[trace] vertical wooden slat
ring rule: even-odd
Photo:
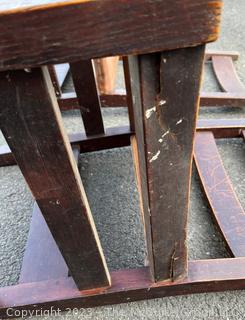
[[[70,64],[70,68],[72,76],[75,89],[78,99],[85,129],[87,136],[95,135],[104,133],[104,128],[99,97],[97,87],[92,60],[86,60],[75,62]]]
[[[136,56],[130,56],[128,59],[128,65],[130,76],[128,78],[130,82],[131,93],[134,98],[132,98],[134,115],[135,123],[134,122],[136,133],[136,140],[133,139],[131,140],[133,153],[133,157],[134,163],[136,160],[135,167],[136,175],[138,186],[138,190],[140,194],[140,204],[142,212],[144,228],[147,249],[148,261],[150,269],[151,276],[154,281],[154,266],[152,237],[151,222],[149,210],[150,207],[149,202],[147,175],[145,153],[145,151],[144,144],[145,146],[144,135],[143,114],[141,104],[140,72],[139,68],[138,59]]]
[[[130,74],[128,57],[123,57],[123,61],[124,75],[126,91],[127,104],[129,120],[130,125],[130,129],[133,131],[135,130],[134,119],[133,104],[133,100],[134,98],[132,94],[131,83]]]
[[[72,152],[68,138],[63,129],[61,116],[49,75],[48,70],[45,66],[43,69],[34,69],[30,72],[20,71],[3,72],[0,76],[0,127],[31,190],[56,242],[79,289],[84,289],[108,286],[110,282],[110,278],[100,243],[77,167]]]
[[[170,279],[174,280],[185,276],[187,271],[187,247],[186,243],[189,200],[190,178],[193,154],[193,143],[199,99],[200,82],[204,56],[204,45],[193,48],[181,49],[162,53],[142,55],[137,57],[131,57],[129,65],[131,74],[132,94],[134,98],[135,125],[139,156],[141,179],[141,189],[143,194],[145,223],[146,233],[152,236],[150,240],[152,248],[152,253],[148,253],[153,275],[156,281]]]

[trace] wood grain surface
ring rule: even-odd
[[[61,116],[47,67],[39,68],[30,71],[17,71],[1,72],[0,77],[0,126],[7,142],[24,176],[58,246],[75,281],[80,289],[109,286],[110,278],[86,196],[68,138],[64,131]]]
[[[192,46],[215,40],[218,35],[222,2],[218,0],[166,0],[162,1],[142,0],[127,1],[123,0],[90,0],[84,1],[80,0],[60,3],[50,3],[45,5],[9,10],[3,7],[0,13],[0,70],[19,68],[48,64],[53,64],[78,60],[109,56],[152,52]]]
[[[197,132],[195,140],[195,150],[194,154],[196,166],[207,198],[217,225],[221,232],[231,255],[235,257],[241,257],[245,256],[245,213],[236,195],[230,180],[223,165],[220,154],[219,153],[212,132]]]
[[[146,233],[148,248],[152,245],[152,250],[148,254],[151,268],[155,281],[170,279],[174,280],[187,274],[187,255],[186,236],[189,201],[190,173],[192,163],[193,143],[199,100],[199,93],[204,55],[204,46],[194,47],[156,54],[142,55],[129,58],[129,66],[131,82],[131,88],[134,104],[135,129],[139,156],[139,167],[141,179],[141,185]]]
[[[229,290],[237,290],[245,288],[245,271],[244,266],[245,262],[245,258],[232,258],[230,259],[219,259],[192,261],[188,263],[189,272],[188,277],[180,281],[174,282],[169,281],[156,284],[152,283],[149,274],[148,268],[144,268],[129,270],[121,270],[112,272],[112,287],[104,290],[93,290],[79,291],[71,278],[64,278],[56,280],[25,284],[10,287],[0,288],[0,317],[6,317],[6,309],[10,307],[19,310],[47,310],[52,310],[51,307],[55,310],[60,309],[93,307],[101,305],[106,305],[118,303],[127,303],[138,300],[158,298],[169,296],[198,293],[207,292],[213,292]]]

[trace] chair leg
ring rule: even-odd
[[[30,72],[18,71],[2,72],[0,78],[0,102],[2,106],[0,116],[0,125],[3,133],[42,213],[55,240],[64,258],[78,289],[105,287],[110,285],[110,278],[86,196],[67,136],[63,130],[61,115],[58,106],[47,67],[30,70]]]
[[[101,109],[100,101],[97,89],[97,85],[92,60],[86,60],[75,62],[70,64],[70,68],[72,76],[75,89],[77,95],[85,129],[87,136],[90,136],[104,133],[104,128],[102,116]]]
[[[190,177],[193,154],[193,144],[199,100],[199,93],[204,56],[204,45],[199,47],[189,48],[155,54],[142,55],[129,58],[129,64],[132,93],[134,97],[134,110],[135,126],[139,157],[139,165],[144,214],[148,252],[148,257],[154,280],[159,281],[170,279],[174,280],[185,276],[187,272],[187,247],[186,243],[188,210],[189,204]]]

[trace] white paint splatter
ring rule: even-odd
[[[183,121],[183,119],[181,119],[175,123],[177,124],[175,125],[178,125],[182,123]]]
[[[172,164],[174,163],[170,162],[170,166],[174,165]]]
[[[159,103],[160,106],[162,106],[166,104],[166,100],[160,100]]]
[[[162,139],[163,138],[170,133],[170,130],[168,130],[162,135]]]
[[[149,110],[146,110],[145,114],[147,120],[148,119],[151,117],[152,113],[156,112],[156,106],[155,106],[151,108],[147,109]]]
[[[163,62],[166,63],[167,61],[167,59],[163,58]]]
[[[158,140],[161,144],[163,141],[163,139],[161,138]]]
[[[156,154],[149,160],[150,163],[158,159],[159,156],[161,152],[159,149]]]

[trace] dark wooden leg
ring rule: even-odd
[[[97,87],[92,60],[85,60],[72,63],[70,65],[73,81],[80,107],[81,113],[83,120],[85,129],[87,136],[95,135],[104,133],[104,128],[101,110],[100,100],[98,94]]]
[[[128,57],[123,57],[123,61],[124,75],[126,91],[127,103],[128,112],[130,127],[133,132],[135,130],[134,121],[133,103],[133,99],[134,99],[132,94],[131,83],[130,74]]]
[[[32,69],[31,72],[20,71],[2,72],[0,78],[0,126],[5,137],[42,213],[76,283],[79,289],[103,287],[110,285],[110,278],[96,230],[80,177],[67,136],[63,130],[61,116],[49,76],[48,70],[45,66],[43,69]]]
[[[129,66],[131,75],[132,94],[134,98],[135,126],[139,157],[139,163],[146,232],[147,236],[149,260],[155,281],[170,279],[174,280],[185,276],[187,271],[187,248],[186,244],[187,220],[189,201],[190,176],[193,154],[193,143],[199,100],[199,93],[204,55],[204,45],[199,47],[183,49],[156,54],[143,55],[130,58]]]

